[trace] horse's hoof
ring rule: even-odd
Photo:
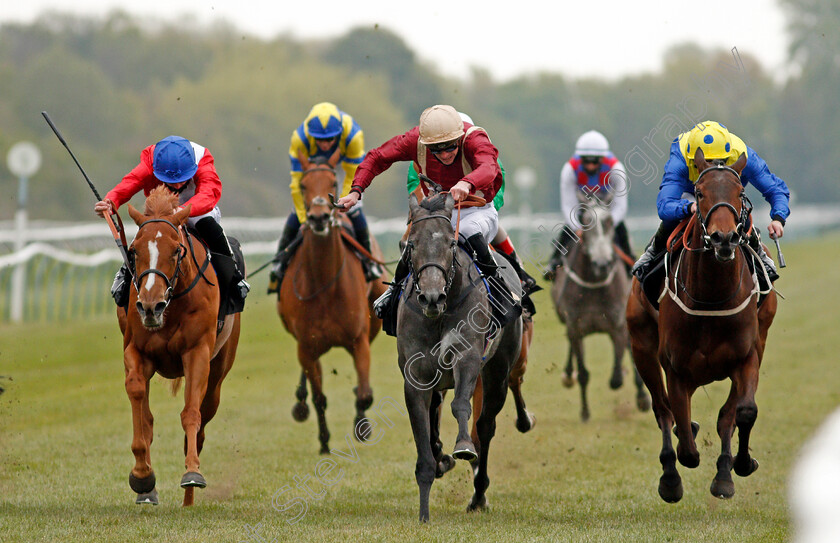
[[[637,407],[639,411],[644,412],[649,411],[652,406],[651,399],[649,395],[645,393],[640,393],[642,394],[637,395]]]
[[[590,413],[588,409],[583,409],[581,412],[581,421],[584,422],[588,422],[590,418]]]
[[[615,390],[621,388],[623,385],[623,374],[619,372],[618,374],[614,374],[609,381],[609,385],[611,389]]]
[[[536,423],[536,419],[534,415],[529,412],[526,412],[526,418],[517,418],[516,423],[516,427],[518,431],[522,433],[526,433],[532,429]]]
[[[683,487],[681,481],[678,477],[675,484],[674,484],[666,479],[667,478],[663,475],[660,479],[658,491],[661,498],[668,503],[676,503],[680,501],[683,495]]]
[[[562,383],[564,387],[569,388],[573,387],[574,386],[576,382],[576,378],[574,374],[570,375],[568,374],[564,374],[562,378]]]
[[[715,478],[712,483],[710,489],[711,494],[717,498],[724,499],[728,499],[734,496],[735,492],[734,484],[732,480],[720,480]]]
[[[366,417],[357,414],[354,420],[354,436],[357,441],[364,443],[373,435],[373,427],[371,422]]]
[[[323,455],[327,455],[331,454],[331,451],[328,445],[324,444],[322,444],[319,454]]]
[[[472,442],[464,440],[457,443],[456,444],[452,457],[461,460],[466,460],[472,463],[473,462],[478,459],[478,455]]]
[[[306,402],[298,402],[293,406],[292,411],[292,416],[295,421],[299,422],[303,422],[307,420],[309,415],[309,408]]]
[[[455,460],[449,455],[443,455],[440,460],[437,464],[435,478],[442,478],[446,473],[454,468],[456,464]]]
[[[129,484],[131,489],[138,494],[146,494],[151,492],[155,489],[156,483],[156,478],[154,472],[151,472],[150,475],[144,478],[138,478],[132,473],[129,474]]]
[[[152,489],[149,493],[138,494],[135,503],[145,505],[145,504],[152,505],[159,505],[158,497],[158,493],[156,489]]]
[[[484,511],[488,506],[488,502],[485,494],[478,498],[474,495],[471,500],[467,508],[467,512]]]
[[[206,481],[201,473],[195,472],[188,472],[183,475],[180,485],[183,488],[192,487],[205,488],[207,485]]]
[[[746,477],[750,475],[758,469],[759,465],[758,461],[753,458],[749,458],[749,462],[739,462],[736,455],[735,461],[733,465],[733,469],[736,474],[742,477]]]

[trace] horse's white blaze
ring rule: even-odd
[[[612,240],[608,237],[604,231],[602,220],[606,218],[606,214],[610,211],[599,206],[591,208],[594,216],[594,224],[592,240],[588,245],[588,251],[591,259],[596,263],[603,265],[607,264],[611,259],[613,255]]]
[[[431,237],[434,239],[438,239],[443,237],[445,235],[441,232],[434,232]]]
[[[157,245],[157,241],[149,241],[148,245],[149,255],[149,268],[154,270],[157,266],[157,262],[159,257],[159,251]],[[147,279],[144,285],[147,291],[151,291],[151,290],[155,283],[156,274],[152,273],[147,275]],[[161,235],[159,231],[158,236]]]

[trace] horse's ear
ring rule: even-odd
[[[732,168],[740,175],[747,163],[747,157],[746,153],[741,153],[737,161],[733,164]]]
[[[414,193],[411,193],[408,198],[409,202],[409,213],[407,221],[407,224],[412,222],[413,217],[419,208],[419,205],[417,197]]]
[[[709,164],[705,159],[704,153],[701,147],[698,147],[695,153],[694,158],[695,164],[697,168],[698,172],[701,172],[707,168],[708,168]]]
[[[129,215],[134,221],[138,226],[145,221],[145,215],[136,209],[130,204],[127,205]]]
[[[340,150],[338,147],[333,154],[332,154],[328,160],[328,165],[333,169],[335,169],[339,161],[341,156]]]
[[[302,151],[299,151],[297,155],[298,159],[301,164],[302,170],[306,170],[310,168],[311,164],[308,158],[309,157],[306,157]]]
[[[182,208],[174,214],[173,219],[173,223],[180,226],[186,222],[189,217],[191,209],[191,204],[188,203]]]
[[[444,207],[446,214],[451,216],[455,203],[453,196],[449,193],[447,193],[446,196]]]

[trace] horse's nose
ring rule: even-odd
[[[136,304],[138,312],[143,317],[159,319],[167,307],[167,303],[163,301],[160,301],[153,304],[151,303],[145,303],[138,300]]]
[[[728,247],[737,244],[739,236],[736,231],[732,231],[725,233],[720,231],[716,231],[710,235],[710,240],[713,245],[721,247]]]
[[[423,292],[418,295],[418,302],[423,308],[436,307],[440,307],[445,304],[446,296],[445,292],[439,291],[441,292]]]

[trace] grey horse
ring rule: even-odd
[[[584,227],[565,260],[565,265],[558,270],[551,290],[556,312],[561,322],[565,324],[569,343],[569,351],[562,384],[572,387],[576,381],[572,363],[577,362],[577,378],[581,392],[581,419],[586,422],[590,416],[586,390],[589,379],[589,373],[584,362],[583,338],[594,333],[607,333],[611,338],[614,354],[612,374],[609,383],[610,388],[617,389],[623,385],[623,373],[622,362],[625,351],[630,347],[625,314],[630,284],[623,265],[613,247],[614,226],[609,207],[611,198],[587,200],[579,195],[581,202],[579,218]],[[644,411],[650,408],[650,398],[638,373],[634,368],[634,380],[637,390],[636,399],[639,410]]]
[[[510,371],[517,359],[521,348],[522,320],[519,316],[500,329],[491,315],[491,303],[481,276],[466,252],[458,248],[451,221],[454,205],[451,195],[445,193],[432,196],[419,203],[414,195],[409,197],[411,230],[406,243],[406,256],[411,272],[400,300],[397,312],[397,343],[399,367],[404,377],[404,392],[417,451],[415,474],[420,496],[420,522],[429,521],[429,496],[433,480],[455,465],[452,458],[442,453],[436,411],[442,400],[442,390],[455,388],[451,408],[458,423],[458,433],[452,457],[473,462],[475,492],[466,510],[471,511],[486,508],[485,492],[489,484],[487,465],[490,441],[495,433],[496,419],[505,402]],[[480,373],[483,383],[483,408],[477,422],[480,447],[478,453],[470,435],[471,397]],[[500,272],[515,298],[521,298],[520,281],[510,265],[499,258]]]

